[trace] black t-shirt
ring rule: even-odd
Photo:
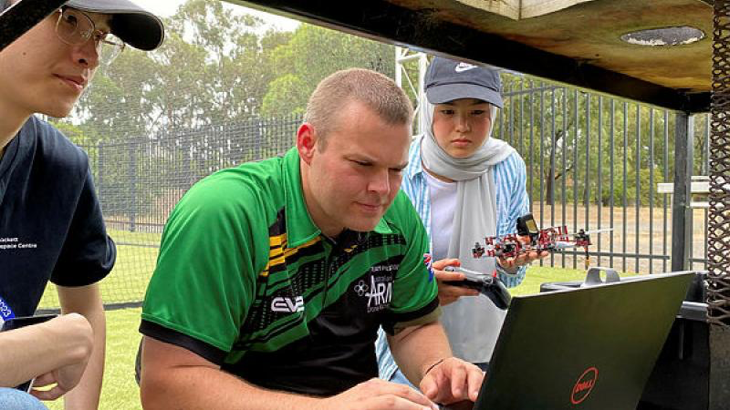
[[[99,202],[96,196],[86,154],[48,123],[31,116],[8,146],[0,162],[0,296],[10,307],[16,316],[33,315],[48,281],[61,286],[72,287],[88,285],[97,282],[109,273],[116,259],[116,247],[106,233]]]

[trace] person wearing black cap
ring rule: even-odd
[[[455,356],[478,365],[485,371],[506,312],[497,308],[487,297],[479,297],[478,291],[449,285],[449,281],[464,280],[463,273],[445,271],[446,266],[461,266],[474,271],[497,274],[508,287],[517,286],[524,277],[527,264],[548,254],[532,252],[513,259],[473,258],[471,251],[474,244],[486,237],[515,233],[517,218],[528,212],[529,201],[525,187],[526,174],[524,161],[508,143],[490,137],[497,110],[503,106],[499,71],[436,56],[430,65],[425,78],[426,100],[426,131],[413,141],[409,154],[409,164],[404,173],[402,189],[415,205],[430,237],[434,271],[438,282],[440,304],[443,310],[442,322]],[[377,346],[381,378],[408,384],[398,369],[381,334]]]
[[[49,280],[57,286],[62,314],[61,319],[23,329],[0,333],[0,344],[3,348],[0,372],[7,376],[4,383],[11,386],[21,378],[36,377],[36,386],[58,384],[49,391],[32,390],[32,394],[40,399],[52,400],[65,395],[67,409],[98,409],[105,351],[105,319],[97,282],[109,273],[116,259],[116,246],[107,235],[90,173],[88,156],[52,126],[33,115],[39,113],[58,118],[66,116],[91,81],[98,66],[109,63],[128,45],[144,50],[153,50],[163,42],[164,32],[161,20],[127,0],[72,0],[42,21],[0,52],[0,323],[16,318],[33,315]],[[53,353],[39,356],[24,354],[40,345],[40,338]],[[19,0],[0,0],[0,8],[4,10],[14,6]],[[13,408],[2,398],[8,396],[0,390],[0,408]],[[88,345],[85,336],[92,336],[93,345]],[[29,408],[29,403],[15,405]]]

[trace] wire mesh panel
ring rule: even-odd
[[[120,256],[115,273],[109,280],[116,285],[111,295],[104,295],[106,303],[113,303],[142,300],[144,290],[154,267],[163,228],[169,213],[185,192],[197,181],[221,169],[282,154],[293,145],[296,130],[301,120],[300,115],[280,118],[253,118],[247,121],[199,127],[179,133],[173,130],[162,134],[155,140],[137,139],[126,144],[102,145],[98,147],[99,157],[104,159],[96,164],[98,187],[100,198],[110,234],[120,248]]]
[[[730,278],[728,274],[730,267],[730,63],[730,1],[716,1],[714,17],[713,86],[711,113],[712,129],[709,147],[711,157],[710,164],[710,191],[709,198],[710,206],[708,227],[709,243],[708,255],[709,263],[708,318],[712,323],[730,325]]]
[[[293,146],[297,128],[301,122],[301,114],[275,118],[252,118],[246,121],[225,123],[177,131],[173,130],[158,134],[151,138],[134,138],[126,142],[81,147],[89,154],[91,166],[109,235],[114,239],[118,249],[116,266],[109,276],[102,281],[102,296],[106,306],[123,306],[138,305],[143,299],[145,290],[155,266],[164,225],[174,206],[194,183],[218,170],[283,154]],[[43,309],[59,306],[54,292],[47,292],[42,304]]]

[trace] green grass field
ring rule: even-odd
[[[116,310],[107,312],[107,352],[105,378],[103,384],[100,409],[117,409],[124,410],[141,408],[139,397],[139,391],[134,379],[134,361],[140,337],[138,330],[140,319],[140,309],[136,308]],[[585,271],[534,266],[531,267],[523,284],[511,290],[514,295],[524,295],[538,293],[540,284],[546,282],[581,280],[585,277]],[[60,401],[56,403],[48,403],[49,407],[54,410],[63,408]],[[139,280],[134,282],[138,285],[145,281]],[[143,292],[143,289],[137,291]]]
[[[145,290],[155,266],[158,250],[155,246],[160,243],[160,234],[136,233],[110,230],[109,234],[117,244],[117,259],[114,269],[105,279],[100,282],[102,298],[106,304],[122,303],[132,301],[143,301]],[[59,306],[57,294],[53,285],[49,284],[40,303],[39,309],[55,308]]]
[[[134,362],[138,344],[141,337],[137,329],[140,322],[140,308],[131,308],[119,310],[108,311],[106,315],[107,319],[107,338],[105,376],[103,382],[100,409],[121,410],[140,409],[139,390],[134,379]],[[63,410],[62,399],[55,402],[47,402],[46,405],[53,410]]]

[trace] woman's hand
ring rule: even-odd
[[[443,270],[448,266],[460,267],[460,261],[457,259],[443,259],[433,263],[432,268],[438,284],[438,296],[441,307],[454,302],[463,296],[476,296],[480,294],[478,290],[457,286],[450,285],[449,282],[459,281],[465,279],[465,275],[460,272],[451,272]]]

